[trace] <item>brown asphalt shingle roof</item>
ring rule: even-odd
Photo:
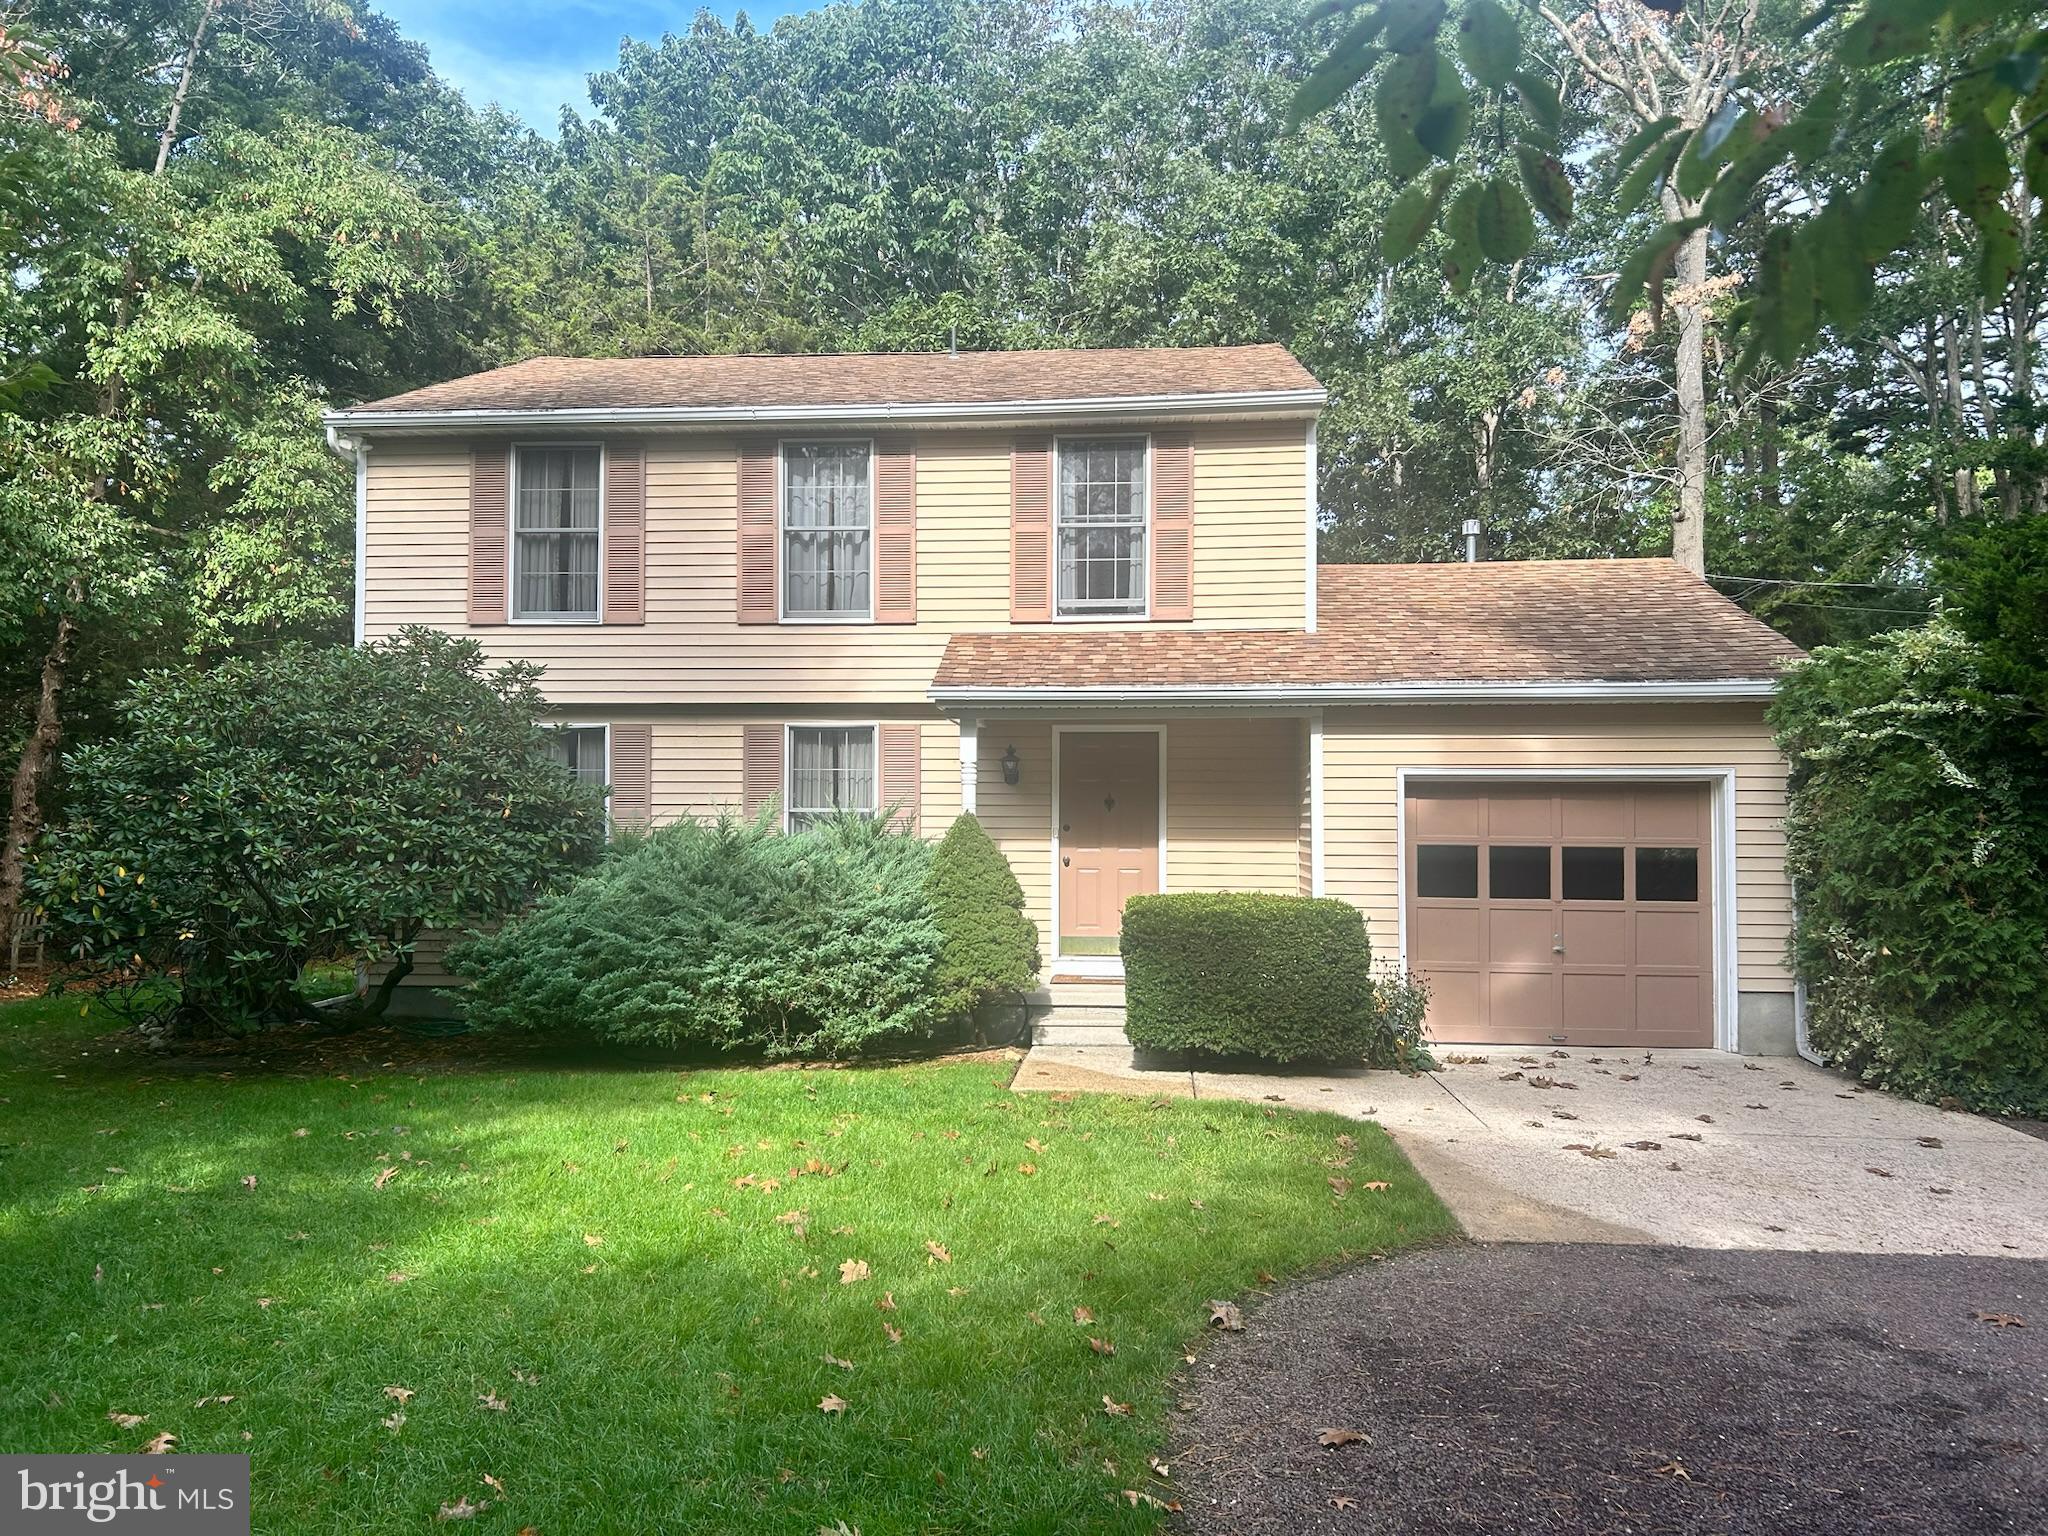
[[[1463,683],[1696,682],[1767,679],[1803,653],[1788,641],[1668,559],[1319,566],[1317,633],[1175,629],[1115,630],[1089,625],[952,636],[934,679],[934,688]]]
[[[1254,346],[940,353],[716,356],[621,359],[540,358],[430,386],[355,408],[379,411],[744,408],[1023,403],[1051,399],[1098,399],[1319,389],[1316,379],[1281,345]]]

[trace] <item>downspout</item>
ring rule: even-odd
[[[1803,976],[1795,976],[1793,993],[1795,1032],[1795,1050],[1801,1058],[1818,1067],[1826,1067],[1827,1058],[1812,1045],[1809,1033],[1808,998],[1806,982]],[[1797,932],[1799,909],[1797,892],[1794,886],[1791,912],[1793,928]]]

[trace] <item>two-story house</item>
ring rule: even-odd
[[[769,807],[791,824],[833,810],[890,813],[928,837],[972,809],[1010,856],[1044,940],[1052,988],[1115,978],[1121,905],[1136,891],[1226,889],[1334,895],[1362,908],[1377,950],[1428,976],[1439,1040],[1790,1049],[1794,995],[1783,952],[1790,907],[1782,838],[1784,766],[1762,718],[1775,675],[1796,649],[1673,564],[1658,560],[1379,566],[1317,564],[1317,423],[1325,392],[1283,347],[528,361],[330,415],[330,432],[358,466],[358,639],[416,623],[477,637],[493,656],[542,662],[568,762],[609,789],[619,823]]]

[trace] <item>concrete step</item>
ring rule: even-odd
[[[1076,1006],[1110,1006],[1122,1008],[1126,1002],[1123,982],[1114,980],[1086,981],[1057,981],[1049,985],[1041,985],[1027,995],[1027,1001],[1033,1008]]]
[[[1061,1015],[1043,1016],[1035,1019],[1032,1028],[1032,1044],[1037,1045],[1069,1045],[1122,1047],[1128,1044],[1119,1013],[1114,1022],[1088,1021],[1078,1022]]]

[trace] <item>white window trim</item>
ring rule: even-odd
[[[781,830],[788,834],[793,811],[794,735],[797,730],[868,730],[871,734],[872,750],[874,755],[873,804],[865,811],[870,820],[879,818],[883,801],[883,771],[879,722],[874,720],[802,720],[786,722],[784,728],[782,785],[781,790]]]
[[[1162,893],[1170,890],[1167,841],[1168,725],[1120,722],[1052,726],[1052,763],[1049,873],[1050,877],[1051,957],[1049,972],[1121,978],[1125,972],[1120,955],[1061,956],[1060,949],[1061,808],[1060,804],[1061,738],[1068,733],[1154,734],[1158,741],[1157,888]]]
[[[506,613],[509,624],[536,626],[590,626],[603,624],[606,597],[605,568],[607,521],[605,494],[608,466],[605,444],[601,441],[522,441],[509,444],[508,460]],[[517,524],[518,482],[521,453],[527,450],[593,450],[598,453],[598,512],[597,603],[595,613],[588,617],[577,615],[520,615],[517,611],[519,530]]]
[[[878,485],[875,438],[871,437],[823,435],[778,438],[776,458],[776,595],[778,623],[789,625],[857,625],[874,623],[874,604],[879,575],[878,566],[877,509]],[[863,444],[868,448],[870,568],[869,601],[865,612],[790,613],[787,608],[786,509],[787,471],[786,449],[791,445],[813,446]]]
[[[1150,432],[1107,430],[1057,435],[1054,440],[1050,493],[1051,561],[1051,596],[1052,618],[1055,623],[1127,625],[1151,620],[1152,563],[1154,558],[1153,519],[1155,484],[1154,439]],[[1060,606],[1060,458],[1067,442],[1101,441],[1107,439],[1142,439],[1145,445],[1145,466],[1142,509],[1143,551],[1141,578],[1143,604],[1140,610],[1111,613],[1096,612],[1062,613]]]
[[[1483,783],[1491,781],[1635,782],[1704,784],[1711,790],[1709,807],[1714,997],[1714,1049],[1730,1052],[1738,1050],[1739,964],[1739,923],[1736,866],[1736,809],[1738,774],[1733,767],[1642,766],[1560,767],[1433,766],[1423,767],[1397,766],[1395,778],[1395,844],[1397,949],[1402,970],[1409,969],[1407,799],[1412,785],[1450,780]]]
[[[604,774],[603,780],[605,813],[609,822],[611,810],[612,747],[611,723],[580,720],[546,721],[543,728],[552,731],[583,730],[595,730],[603,732],[603,752]]]

